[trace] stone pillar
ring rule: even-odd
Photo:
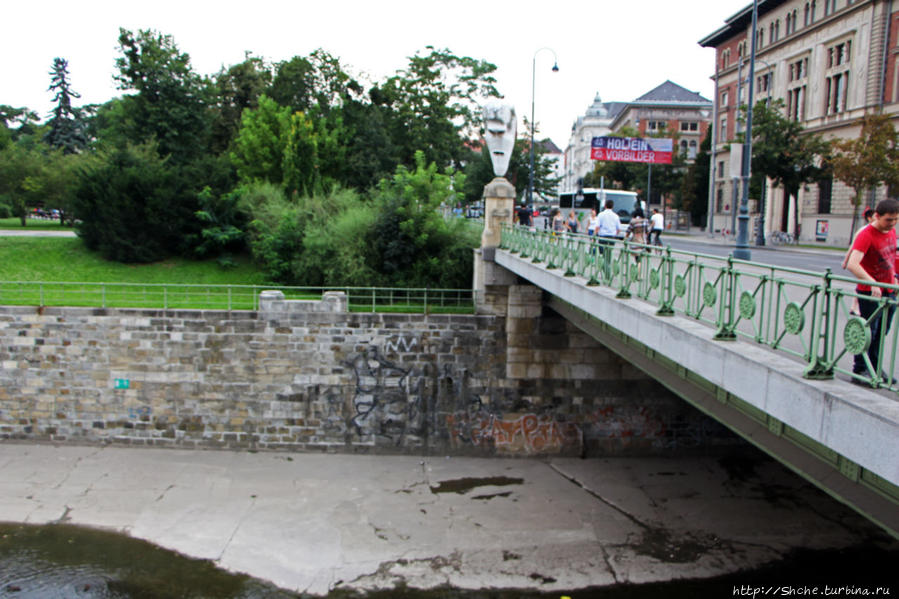
[[[505,315],[508,292],[507,286],[515,283],[517,277],[505,269],[496,265],[494,261],[495,251],[501,241],[501,228],[504,223],[512,224],[513,218],[515,188],[505,178],[497,177],[484,187],[485,214],[485,224],[481,240],[481,247],[474,252],[474,277],[473,286],[477,293],[477,313]]]
[[[513,213],[515,194],[515,188],[504,178],[497,177],[484,187],[485,211],[485,226],[481,240],[481,249],[499,247],[501,236],[501,227],[503,223],[511,224],[513,220]]]

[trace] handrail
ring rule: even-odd
[[[347,295],[349,310],[361,312],[448,313],[474,313],[476,291],[469,289],[402,288],[376,287],[307,287],[272,285],[177,284],[155,283],[107,283],[27,281],[0,281],[0,305],[72,306],[110,308],[144,308],[230,310],[259,310],[259,293],[264,290],[281,290],[287,299],[319,300],[327,291],[342,291]]]
[[[747,339],[806,363],[804,377],[827,380],[839,372],[873,388],[888,388],[898,393],[896,359],[899,354],[899,331],[889,332],[889,326],[880,327],[879,335],[872,335],[872,322],[884,315],[890,315],[896,306],[896,299],[863,297],[855,290],[856,278],[833,274],[829,269],[824,273],[648,245],[617,239],[603,239],[585,235],[557,234],[506,224],[502,228],[501,248],[550,269],[558,268],[563,275],[582,277],[587,285],[601,285],[615,290],[617,299],[637,298],[655,305],[660,316],[677,314],[705,323],[713,329],[712,338],[719,340]],[[865,318],[849,312],[859,297],[865,298],[873,313]],[[854,356],[859,356],[864,365],[861,372],[853,372]],[[899,291],[898,285],[876,284],[884,290]]]

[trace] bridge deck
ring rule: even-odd
[[[636,299],[622,299],[615,288],[588,285],[587,279],[521,256],[500,248],[495,255],[496,263],[550,293],[554,307],[600,340],[605,330],[621,341],[619,350],[636,361],[649,355],[658,366],[652,374],[664,382],[664,370],[674,370],[682,380],[703,381],[692,390],[680,389],[681,395],[772,454],[781,452],[780,459],[833,494],[871,516],[880,523],[895,535],[899,534],[899,508],[895,494],[899,481],[899,404],[892,391],[863,389],[843,379],[813,380],[806,378],[808,365],[772,350],[766,345],[741,338],[724,341],[715,339],[715,329],[697,319],[681,315],[660,316],[656,305]],[[754,421],[755,427],[742,425],[712,404],[699,399],[704,390],[712,389],[710,396],[738,407],[738,412]],[[806,454],[811,450],[814,460],[783,455],[785,437]]]

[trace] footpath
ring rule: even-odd
[[[780,559],[792,549],[846,548],[883,536],[870,524],[771,461],[736,458],[500,459],[445,457],[264,453],[36,444],[0,442],[0,520],[15,523],[48,524],[63,522],[120,532],[193,557],[208,559],[227,570],[245,573],[294,591],[324,596],[333,589],[376,590],[404,585],[420,588],[575,590],[595,586],[707,577],[752,568]]]

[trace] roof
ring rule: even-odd
[[[715,47],[739,34],[746,34],[746,30],[751,25],[752,15],[752,2],[749,5],[725,20],[725,25],[699,41],[699,45],[703,47]],[[758,16],[760,17],[785,3],[787,0],[758,0]]]
[[[634,100],[631,104],[712,104],[711,100],[702,97],[699,93],[690,91],[683,87],[668,80],[652,90]]]
[[[562,152],[554,142],[551,139],[547,138],[543,140],[536,142],[535,147],[541,149],[544,153],[555,154],[561,154]]]

